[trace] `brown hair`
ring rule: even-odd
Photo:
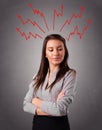
[[[66,42],[65,40],[61,35],[57,34],[51,34],[46,37],[45,38],[43,43],[42,54],[40,66],[38,72],[36,76],[33,80],[35,80],[34,87],[35,85],[34,91],[35,89],[35,93],[39,88],[39,87],[43,85],[44,81],[48,71],[49,67],[49,63],[47,58],[46,57],[46,46],[48,41],[53,39],[54,40],[58,40],[62,41],[65,49],[65,55],[63,60],[60,64],[59,66],[59,70],[56,76],[56,78],[54,82],[49,86],[47,87],[50,88],[50,92],[51,90],[55,84],[57,82],[64,76],[66,72],[70,70],[70,69],[67,62],[69,56],[68,51],[66,46]]]

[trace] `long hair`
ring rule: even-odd
[[[60,64],[59,66],[59,70],[57,74],[54,82],[49,86],[47,87],[50,88],[50,92],[51,90],[55,84],[57,82],[64,76],[66,72],[70,70],[70,69],[67,62],[69,55],[68,50],[66,46],[66,42],[65,40],[61,35],[57,34],[51,34],[46,37],[45,38],[43,42],[43,44],[42,53],[40,66],[38,72],[36,76],[33,80],[35,81],[34,86],[35,93],[39,88],[39,86],[40,88],[43,84],[49,68],[49,63],[47,58],[46,57],[46,46],[48,41],[51,40],[59,40],[63,43],[65,51],[65,55],[63,60]]]

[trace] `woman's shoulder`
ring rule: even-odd
[[[77,73],[75,69],[69,69],[66,73],[64,77],[70,77],[68,76],[76,77],[76,73]]]
[[[28,86],[30,87],[28,88],[33,88],[33,86],[35,82],[36,76],[38,74],[34,74],[32,77],[32,78]]]

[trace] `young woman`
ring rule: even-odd
[[[75,88],[76,72],[75,70],[70,68],[67,63],[68,57],[68,52],[65,39],[61,36],[57,34],[51,34],[46,37],[43,43],[42,55],[41,62],[38,73],[34,76],[32,81],[29,86],[29,90],[26,95],[24,99],[23,106],[24,111],[31,113],[34,115],[32,127],[32,130],[70,130],[70,128],[68,118],[68,110],[71,103],[75,94]]]

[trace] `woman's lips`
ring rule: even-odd
[[[51,58],[54,60],[60,60],[62,58],[59,57],[55,57],[57,58]]]

